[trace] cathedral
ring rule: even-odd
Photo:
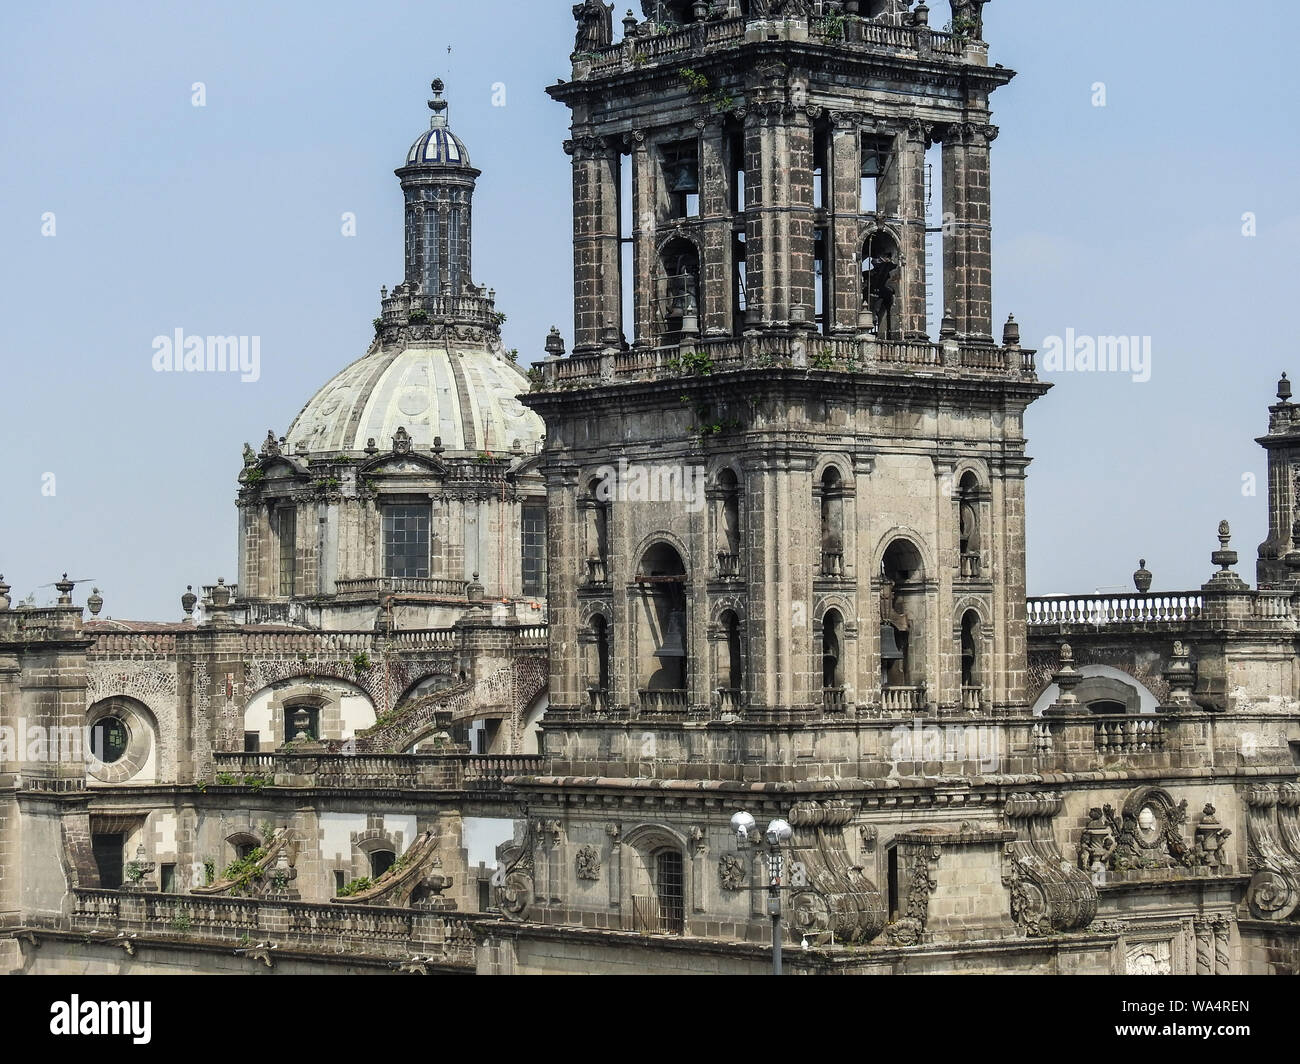
[[[1300,971],[1300,417],[1285,376],[1267,413],[1268,533],[1247,583],[1227,523],[1206,531],[1207,577],[1202,587],[1162,592],[1141,561],[1130,593],[1027,597],[1025,573],[1026,410],[1049,391],[1015,320],[992,319],[991,95],[1016,75],[989,60],[980,0],[954,0],[943,17],[914,0],[648,0],[616,24],[612,4],[582,0],[568,75],[547,90],[571,115],[573,307],[571,342],[555,327],[526,370],[502,344],[496,294],[472,274],[474,165],[451,123],[447,85],[433,81],[429,121],[396,167],[404,208],[403,280],[382,293],[372,344],[243,457],[237,485],[238,572],[180,595],[178,620],[105,620],[97,591],[79,605],[65,575],[53,606],[14,605],[0,583],[0,967],[12,973],[479,974],[1292,974]]]

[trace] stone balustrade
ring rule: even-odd
[[[93,936],[115,937],[121,933],[188,939],[250,947],[266,941],[279,948],[406,960],[413,955],[431,956],[437,963],[468,966],[473,964],[473,935],[470,920],[460,914],[338,903],[322,904],[280,900],[74,889],[72,893],[71,929]]]
[[[963,346],[922,341],[861,340],[851,337],[832,337],[810,334],[758,332],[738,338],[702,338],[672,346],[634,348],[602,354],[553,358],[542,364],[542,385],[551,388],[593,386],[604,381],[673,379],[707,370],[709,374],[734,370],[801,369],[816,372],[864,373],[923,372],[944,375],[990,375],[1035,378],[1034,352],[1015,347]],[[957,358],[949,360],[946,352],[955,348]],[[683,365],[683,355],[693,356],[688,367]]]
[[[635,35],[593,52],[575,54],[572,73],[575,79],[609,75],[625,69],[639,69],[659,63],[675,63],[718,48],[733,47],[747,39],[762,40],[769,31],[756,20],[749,22],[743,17],[705,20],[691,25],[664,27],[659,31]],[[830,15],[816,8],[805,15],[778,17],[768,25],[783,27],[783,35],[864,53],[890,52],[915,58],[931,52],[955,60],[964,59],[972,45],[978,52],[984,44],[927,27],[883,25],[863,18]]]
[[[1179,626],[1202,618],[1204,599],[1200,592],[1161,593],[1083,596],[1058,595],[1028,598],[1027,603],[1027,621],[1030,628],[1072,625],[1093,626],[1128,624]]]
[[[379,595],[425,595],[452,598],[459,600],[466,600],[468,581],[438,577],[416,578],[373,577],[337,579],[335,583],[337,596],[372,597]]]
[[[256,780],[259,786],[307,788],[406,790],[497,791],[504,777],[538,772],[543,761],[540,757],[524,755],[418,754],[302,754],[260,753],[218,753],[213,756],[216,774],[235,778],[241,787],[245,778]]]

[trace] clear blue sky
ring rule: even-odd
[[[476,202],[475,272],[509,315],[505,341],[533,361],[552,323],[571,336],[567,112],[542,90],[566,71],[573,30],[569,1],[313,3],[27,5],[7,12],[0,73],[0,352],[4,352],[0,566],[19,597],[67,572],[97,579],[111,616],[177,620],[183,587],[235,576],[236,482],[242,443],[281,432],[322,382],[366,350],[381,285],[401,280],[401,195],[392,171],[427,121],[428,80],[436,72],[448,79],[452,124],[483,171]],[[1280,369],[1300,370],[1293,322],[1268,316],[1293,304],[1300,228],[1294,4],[993,1],[985,11],[992,59],[1021,72],[994,100],[995,317],[1016,313],[1027,345],[1063,333],[1152,336],[1153,377],[1145,384],[1112,374],[1065,374],[1030,414],[1029,573],[1032,594],[1126,584],[1141,555],[1164,590],[1199,585],[1210,573],[1217,521],[1230,518],[1246,576],[1264,531],[1263,454],[1256,444]],[[152,339],[180,327],[190,334],[245,334],[263,338],[260,382],[151,371]],[[1259,474],[1261,495],[1242,497],[1242,474]],[[358,237],[340,236],[344,211],[358,216]],[[1244,212],[1258,215],[1258,237],[1240,235]],[[205,82],[207,107],[191,107],[191,84]],[[507,107],[492,107],[493,83],[506,83]],[[1106,83],[1107,107],[1092,106],[1093,83]],[[57,236],[40,235],[45,211],[55,212]],[[56,496],[41,495],[45,472],[56,474]],[[932,22],[946,21],[946,4],[936,0]]]

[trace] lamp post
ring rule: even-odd
[[[771,918],[773,975],[782,975],[782,907],[781,892],[783,888],[784,858],[782,847],[792,838],[792,829],[787,821],[777,818],[770,822],[763,836],[767,846],[768,866],[768,914]],[[736,833],[738,844],[742,846],[748,845],[756,829],[756,822],[750,814],[742,811],[735,814],[731,819],[731,826]]]

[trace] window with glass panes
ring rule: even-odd
[[[429,574],[431,510],[429,506],[411,505],[391,505],[383,508],[384,576],[398,578],[427,578]]]
[[[522,515],[522,570],[524,594],[542,595],[546,589],[546,510],[544,505],[530,505],[523,506]]]
[[[279,553],[279,595],[291,597],[294,593],[294,584],[296,573],[296,511],[291,508],[282,508],[276,512]]]

